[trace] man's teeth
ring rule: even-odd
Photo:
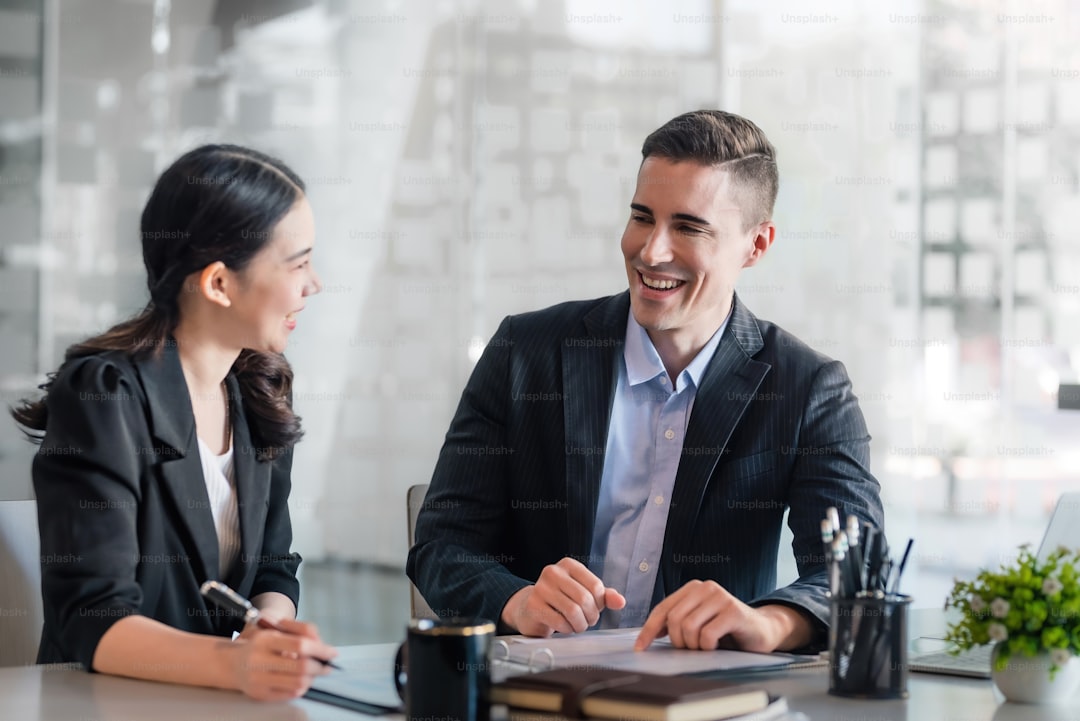
[[[295,320],[296,314],[295,312],[292,312],[288,314],[287,313],[286,320],[291,321]]]
[[[645,285],[653,289],[662,290],[672,289],[682,284],[682,281],[674,280],[653,280],[642,275],[642,280]]]

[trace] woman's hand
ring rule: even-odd
[[[235,686],[252,698],[268,701],[289,700],[303,695],[310,687],[315,678],[332,670],[318,661],[331,659],[337,656],[337,651],[322,641],[314,624],[283,619],[273,621],[280,630],[262,628],[249,624],[234,643],[232,665],[235,675]]]

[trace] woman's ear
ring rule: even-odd
[[[217,261],[203,268],[199,278],[198,290],[208,300],[223,307],[231,307],[231,301],[229,294],[232,279],[227,267],[223,262]]]

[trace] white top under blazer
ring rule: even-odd
[[[232,445],[224,454],[216,455],[201,438],[197,438],[203,472],[212,515],[218,539],[219,555],[219,580],[226,578],[239,554],[241,545],[237,499],[235,488],[233,456],[234,447]]]

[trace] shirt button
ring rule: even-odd
[[[665,376],[661,376],[660,379],[660,383],[666,385],[668,381],[667,377]]]
[[[671,429],[667,429],[664,433],[664,437],[669,440],[672,440],[675,436],[675,432]]]
[[[662,505],[664,501],[664,499],[662,495],[657,495],[654,499],[654,503],[658,505]]]
[[[649,565],[646,561],[642,561],[639,565],[638,567],[641,572],[647,572],[649,569]]]

